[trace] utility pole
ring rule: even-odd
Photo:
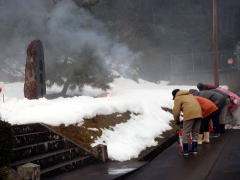
[[[213,59],[214,77],[214,84],[217,86],[219,86],[219,52],[218,29],[218,13],[217,0],[212,0],[212,31],[213,29],[212,36],[212,43],[213,55]]]

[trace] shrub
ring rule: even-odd
[[[12,153],[12,151],[14,144],[15,141],[13,131],[11,126],[12,125],[7,122],[3,121],[0,118],[0,145],[1,143],[0,150],[0,168],[7,165],[10,161]]]
[[[12,176],[12,174],[11,169],[5,166],[6,167],[0,167],[0,180],[8,180],[13,179]]]

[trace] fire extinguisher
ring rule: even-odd
[[[209,131],[210,133],[214,132],[214,129],[212,119],[209,121]]]
[[[179,144],[179,148],[180,152],[183,152],[183,132],[181,128],[178,132],[179,140],[178,139]]]

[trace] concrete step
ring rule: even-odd
[[[63,139],[57,139],[59,140],[54,140],[44,141],[39,143],[31,144],[25,146],[21,146],[19,147],[13,148],[13,151],[16,151],[25,149],[32,148],[36,146],[43,146],[41,145],[45,146],[44,145],[53,143],[57,142],[61,142],[62,141],[63,143]]]
[[[23,134],[15,136],[16,142],[15,148],[28,145],[33,144],[40,143],[46,141],[61,139],[61,137],[60,136],[53,133],[53,132],[48,131],[44,131],[42,132],[38,132],[26,134]]]
[[[31,162],[40,165],[41,170],[41,174],[49,175],[56,170],[60,170],[68,168],[77,168],[83,165],[88,165],[86,164],[100,162],[90,151],[83,147],[77,144],[70,139],[60,134],[44,124],[36,123],[37,124],[14,125],[13,129],[15,133],[15,138],[17,143],[13,149],[13,157],[11,161],[11,165],[14,169],[21,165]]]
[[[27,133],[16,135],[15,134],[15,138],[20,138],[26,136],[39,135],[49,133],[51,132],[48,130],[44,131],[38,132],[28,133]]]
[[[68,165],[73,165],[75,163],[76,165],[76,163],[80,164],[78,166],[82,165],[85,163],[83,162],[90,158],[92,157],[90,156],[87,156],[83,157],[79,157],[72,160],[60,163],[55,165],[48,168],[46,168],[40,171],[42,172],[40,172],[41,174],[42,175],[55,170],[61,168],[62,168]]]
[[[13,166],[13,167],[21,165],[27,163],[42,159],[48,158],[53,156],[68,152],[70,152],[76,149],[74,148],[70,148],[72,149],[63,149],[56,151],[50,152],[36,156],[35,156],[28,158],[18,161],[15,162],[10,165]]]
[[[35,124],[29,124],[17,125],[13,125],[12,127],[15,134],[15,136],[24,134],[33,133],[40,132],[48,130],[46,127],[42,126],[38,123],[33,123]]]

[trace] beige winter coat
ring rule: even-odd
[[[174,100],[174,104],[173,113],[175,121],[178,121],[179,119],[180,113],[182,110],[184,118],[183,120],[189,120],[197,118],[202,118],[202,114],[201,107],[197,100],[194,97],[194,96],[187,91],[179,90],[176,95]]]

